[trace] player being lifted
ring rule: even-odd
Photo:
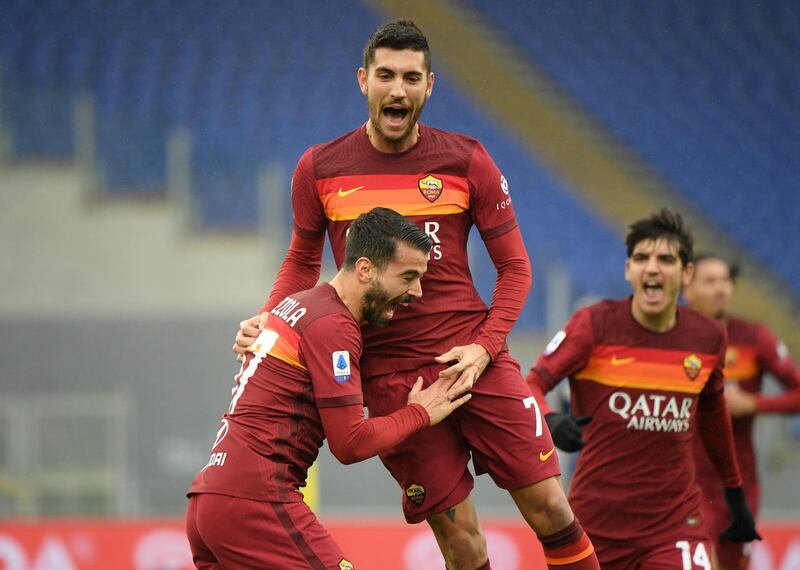
[[[766,413],[800,413],[800,373],[790,357],[786,348],[764,324],[747,321],[730,314],[729,310],[738,269],[714,253],[695,256],[693,277],[688,285],[684,287],[684,296],[690,308],[708,317],[720,320],[727,329],[728,341],[724,371],[726,386],[725,393],[729,411],[733,417],[733,434],[747,503],[754,514],[759,511],[760,493],[753,439],[754,415]],[[716,550],[720,570],[738,570],[749,566],[749,550],[741,543],[720,539],[720,535],[729,522],[724,497],[707,454],[696,438],[695,453],[698,480],[704,495],[703,510]],[[764,373],[770,373],[783,385],[785,392],[779,395],[761,395]]]
[[[628,258],[624,272],[634,294],[624,300],[605,300],[576,312],[563,330],[556,334],[526,379],[545,412],[556,446],[569,452],[582,448],[570,488],[570,502],[594,544],[603,570],[670,569],[710,569],[710,542],[701,512],[701,495],[694,476],[693,432],[698,429],[725,494],[733,521],[725,533],[730,540],[750,541],[758,537],[751,514],[744,500],[723,391],[722,369],[726,345],[724,330],[717,322],[677,305],[681,286],[691,278],[693,238],[679,215],[665,209],[631,225],[626,240]],[[542,396],[567,376],[570,381],[573,415],[550,412]]]
[[[509,356],[505,339],[519,314],[531,284],[530,263],[517,225],[507,182],[484,147],[475,139],[422,125],[418,119],[435,83],[427,40],[413,22],[397,21],[380,26],[370,37],[356,78],[369,106],[367,123],[329,143],[310,147],[300,159],[291,182],[294,225],[289,249],[264,310],[269,310],[289,293],[310,287],[318,278],[326,230],[338,266],[343,262],[346,230],[355,217],[377,205],[389,205],[423,227],[434,243],[424,284],[426,296],[410,307],[398,307],[388,328],[366,327],[362,368],[364,399],[372,418],[388,415],[403,407],[418,374],[426,378],[457,378],[451,396],[471,389],[472,399],[447,421],[413,435],[380,457],[401,487],[404,513],[409,523],[429,522],[450,570],[489,569],[486,545],[470,495],[474,482],[467,466],[471,456],[477,473],[489,473],[498,486],[508,491],[541,542],[549,565],[562,570],[598,568],[592,545],[570,509],[559,481],[560,470],[550,435],[521,376],[518,364]],[[492,305],[488,310],[475,290],[469,269],[466,245],[471,226],[476,225],[498,272]],[[256,340],[259,317],[243,322],[235,349],[242,351]]]
[[[353,566],[303,501],[300,490],[326,436],[332,453],[345,464],[360,461],[396,445],[406,437],[438,422],[471,397],[467,394],[451,401],[446,394],[455,379],[437,381],[423,391],[420,377],[410,391],[407,404],[388,416],[364,420],[359,360],[363,349],[359,323],[380,325],[389,321],[396,309],[422,297],[421,279],[426,270],[430,241],[421,229],[390,209],[377,208],[355,220],[350,228],[342,268],[331,281],[284,298],[269,314],[252,353],[244,360],[208,464],[196,476],[188,493],[187,532],[196,568],[309,569],[347,570]]]

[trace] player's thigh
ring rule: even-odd
[[[473,387],[471,400],[460,410],[459,425],[463,436],[471,451],[476,474],[488,473],[499,487],[510,490],[523,488],[561,473],[553,442],[537,402],[524,381],[517,363],[507,352],[502,352],[498,357],[484,372]]]
[[[683,539],[679,538],[649,550],[640,562],[639,568],[657,570],[712,570],[712,544],[707,540],[688,538]]]
[[[403,511],[407,521],[413,523],[421,522],[456,505],[468,497],[473,487],[473,480],[468,468],[470,455],[455,421],[451,417],[436,425],[417,432],[380,456],[383,463],[401,487]],[[370,378],[365,384],[368,388],[365,393],[371,417],[384,416],[407,404],[408,392],[418,376],[422,375],[428,382],[437,376],[442,367],[438,365],[422,369]]]
[[[210,494],[198,495],[196,521],[198,530],[207,546],[225,569],[256,569],[267,568],[278,570],[310,569],[315,570],[340,570],[354,567],[305,503],[274,503]]]

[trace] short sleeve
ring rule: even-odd
[[[291,192],[295,231],[302,237],[306,239],[314,239],[323,234],[326,226],[324,212],[316,187],[313,165],[313,147],[307,150],[299,160],[292,177]]]
[[[344,406],[363,403],[359,364],[362,346],[360,329],[350,316],[340,313],[322,316],[306,326],[300,341],[301,356],[310,374],[315,401],[318,407],[329,407]]]
[[[517,226],[517,220],[513,209],[508,182],[500,171],[486,149],[477,141],[471,158],[468,174],[470,186],[470,209],[474,222],[484,241],[502,235]]]

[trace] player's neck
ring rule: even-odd
[[[340,299],[352,314],[354,319],[357,323],[361,324],[363,319],[363,295],[359,286],[357,279],[352,279],[353,275],[340,271],[328,282],[335,290]]]
[[[660,333],[664,333],[669,331],[675,327],[677,323],[677,305],[672,305],[666,310],[657,314],[648,314],[642,311],[634,303],[631,308],[632,314],[635,320],[644,328],[653,332]]]
[[[416,145],[419,139],[419,123],[416,123],[409,134],[401,139],[397,140],[388,139],[374,128],[374,126],[369,119],[366,124],[366,132],[372,146],[378,151],[389,154],[396,154],[404,152]]]

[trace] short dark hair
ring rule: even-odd
[[[383,268],[393,259],[397,248],[397,242],[400,241],[427,254],[432,246],[432,242],[422,229],[392,209],[381,207],[376,207],[366,213],[361,214],[349,227],[346,240],[345,251],[345,257],[342,267],[347,270],[353,269],[357,260],[362,257],[367,257],[377,268]]]
[[[625,240],[628,258],[632,256],[635,246],[642,241],[649,240],[667,239],[671,243],[677,243],[679,247],[679,256],[684,267],[692,260],[694,239],[690,230],[685,224],[681,215],[666,208],[662,208],[659,212],[652,213],[649,217],[638,220],[629,226],[629,231]]]
[[[385,23],[377,28],[370,37],[364,49],[363,56],[363,66],[366,71],[373,62],[376,49],[384,47],[396,50],[408,49],[423,53],[426,70],[430,73],[431,67],[431,57],[428,42],[426,37],[413,21],[400,19]]]
[[[696,266],[707,260],[716,260],[721,262],[727,266],[730,278],[732,281],[736,281],[741,271],[741,264],[737,261],[731,261],[719,254],[709,251],[701,252],[695,255],[692,260]]]

